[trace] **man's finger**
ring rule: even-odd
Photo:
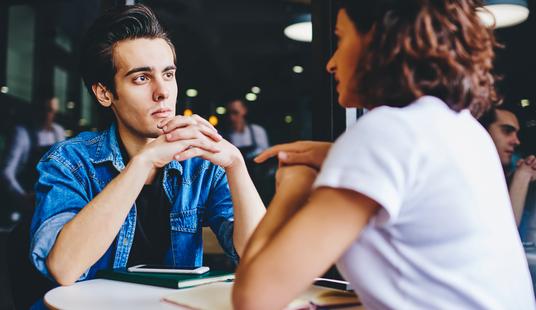
[[[195,130],[191,127],[188,127],[184,128],[178,128],[165,134],[166,140],[166,141],[171,142],[182,140],[194,139],[198,138],[197,131]]]
[[[209,127],[204,125],[199,125],[199,130],[204,134],[209,137],[213,140],[217,142],[221,141],[223,138],[213,127]]]
[[[204,125],[212,130],[217,133],[217,129],[207,120],[196,114],[195,114],[190,117],[192,118],[199,124],[200,124]]]
[[[223,138],[216,132],[205,126],[201,126],[195,127],[189,127],[177,128],[170,132],[166,133],[166,139],[168,142],[172,142],[180,140],[198,138],[202,135],[207,137],[216,142],[220,142]]]
[[[199,157],[205,154],[206,152],[199,148],[195,147],[194,147],[186,150],[175,155],[175,160],[183,161],[191,158],[198,157]]]
[[[220,149],[216,144],[211,142],[207,140],[194,139],[191,139],[187,140],[183,140],[179,142],[176,142],[178,151],[176,152],[179,153],[186,150],[184,149],[194,148],[198,148],[213,153],[219,153]]]
[[[189,117],[186,117],[178,115],[171,119],[163,122],[161,123],[161,127],[165,133],[167,133],[176,129],[179,128],[185,127],[197,124],[197,122],[193,119]]]

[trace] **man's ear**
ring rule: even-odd
[[[113,96],[111,92],[105,86],[100,83],[97,83],[92,85],[92,90],[100,104],[104,107],[110,107],[112,103],[112,98]]]

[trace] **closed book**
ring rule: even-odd
[[[234,273],[231,273],[224,271],[211,270],[203,274],[180,274],[158,273],[150,273],[130,272],[125,269],[127,268],[120,268],[116,269],[107,269],[98,271],[97,276],[98,278],[143,284],[172,288],[186,288],[216,282],[234,280]]]

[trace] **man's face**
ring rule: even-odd
[[[45,104],[47,104],[46,109],[46,121],[50,123],[52,122],[55,116],[59,109],[59,102],[58,98],[54,97],[53,97]]]
[[[120,41],[113,49],[113,56],[117,71],[114,78],[117,96],[113,97],[111,106],[116,116],[119,129],[139,137],[148,138],[157,138],[161,133],[157,126],[161,120],[175,116],[175,109],[177,94],[177,85],[175,75],[176,68],[174,64],[174,58],[172,50],[166,41],[162,39],[149,39],[142,38],[138,39]]]
[[[227,107],[227,112],[229,116],[229,120],[234,124],[237,124],[244,121],[247,111],[243,104],[239,101],[237,100],[229,103]]]
[[[488,130],[496,146],[502,165],[507,166],[510,164],[514,150],[520,143],[517,136],[520,127],[516,117],[512,112],[501,110],[496,110],[497,120],[489,126]]]

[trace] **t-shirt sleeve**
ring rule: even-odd
[[[416,168],[418,149],[415,135],[412,133],[411,126],[392,110],[381,108],[377,111],[372,111],[366,114],[352,127],[337,140],[330,151],[315,182],[314,187],[326,187],[346,189],[361,193],[377,202],[382,207],[372,222],[378,225],[386,225],[396,220],[400,211],[401,206],[409,191]]]

